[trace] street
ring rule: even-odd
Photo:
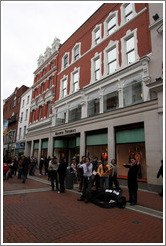
[[[45,176],[28,177],[25,184],[15,176],[11,179],[3,181],[3,189],[4,193],[3,200],[3,243],[90,243],[163,243],[163,231],[162,208],[163,199],[156,193],[141,191],[138,192],[138,206],[133,206],[127,205],[125,209],[114,208],[108,209],[101,208],[91,203],[78,202],[77,199],[80,195],[75,186],[73,190],[68,190],[64,193],[60,194],[55,191],[51,191],[50,183]],[[123,187],[123,195],[128,199],[127,187]]]

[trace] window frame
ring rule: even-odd
[[[115,41],[115,42],[111,40],[108,45],[103,52],[104,54],[104,76],[107,76],[112,74],[118,70],[119,68],[119,41]],[[112,50],[116,49],[114,50],[116,50],[116,59],[115,59],[111,62],[116,61],[116,70],[114,72],[110,73],[109,74],[109,70],[108,63],[109,65],[108,58],[108,53]]]
[[[66,98],[65,97],[69,94],[67,93],[68,85],[68,76],[63,76],[63,77],[60,81],[60,99]],[[66,88],[64,88],[64,83],[66,80]],[[64,90],[66,90],[66,94],[64,95],[63,91],[64,93]]]
[[[96,25],[92,32],[92,48],[96,46],[101,43],[102,39],[102,24],[98,24],[100,25]],[[99,30],[99,36],[96,40],[96,34]],[[97,43],[96,41],[97,39]]]
[[[71,74],[70,79],[71,77],[70,86],[70,94],[77,92],[80,88],[79,86],[80,74],[80,67],[78,68],[75,67],[74,71],[71,72]],[[74,75],[75,75],[78,74],[78,81],[74,82]],[[78,84],[78,89],[76,90],[74,90],[74,84],[78,83],[76,84]]]
[[[91,60],[91,83],[93,83],[99,81],[102,77],[102,52],[100,53],[95,53],[95,55]],[[99,61],[99,69],[95,70],[95,63],[98,59]],[[99,79],[96,80],[96,72],[99,71]]]
[[[135,10],[135,3],[127,3],[123,3],[120,8],[121,10],[121,26],[122,26],[132,20],[136,15],[137,14]],[[132,17],[128,20],[126,20],[125,9],[129,4],[131,4],[132,11],[129,11],[132,13]],[[128,14],[127,17],[129,16]]]
[[[106,38],[110,36],[116,32],[119,27],[118,22],[118,11],[113,11],[115,12],[111,12],[104,22],[104,38]],[[109,22],[114,18],[115,18],[115,25],[111,28],[109,29],[113,29],[113,27],[116,27],[116,29],[112,32],[109,34],[108,26]]]

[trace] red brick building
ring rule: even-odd
[[[162,91],[162,65],[163,61],[162,54],[163,47],[162,32],[158,33],[157,28],[161,28],[163,19],[162,10],[162,4],[157,4],[153,9],[153,3],[132,3],[105,3],[80,27],[60,46],[56,59],[56,83],[55,93],[52,98],[52,115],[47,120],[45,103],[43,103],[43,111],[40,110],[40,100],[45,97],[41,96],[42,66],[35,71],[35,75],[39,74],[39,82],[35,81],[34,88],[39,87],[36,92],[37,100],[32,101],[33,109],[36,109],[36,114],[31,117],[31,126],[27,135],[27,153],[35,154],[39,160],[42,153],[46,153],[51,156],[56,155],[58,158],[65,157],[70,165],[72,158],[75,154],[80,160],[82,155],[89,155],[92,160],[96,156],[100,159],[107,156],[109,164],[112,158],[115,158],[118,164],[118,172],[119,178],[126,178],[127,174],[127,170],[122,167],[123,162],[128,162],[133,154],[141,165],[140,181],[156,184],[156,179],[154,178],[158,168],[155,164],[161,159],[162,153],[162,132],[161,130],[162,110],[158,114],[159,96],[161,103]],[[155,52],[151,45],[155,43],[159,56],[152,56]],[[153,19],[154,11],[158,12],[159,20]],[[161,64],[157,68],[152,71],[153,63]],[[159,76],[161,78],[158,84],[154,83]],[[44,66],[49,70],[48,61]]]
[[[20,105],[21,101],[21,97],[24,92],[30,88],[28,87],[24,85],[23,84],[20,88],[16,87],[14,92],[6,99],[4,104],[3,107],[3,120],[8,120],[8,127],[7,134],[8,135],[4,136],[4,155],[6,154],[8,153],[6,153],[9,149],[11,156],[15,155],[15,150],[17,131],[19,119]]]

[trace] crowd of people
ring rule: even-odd
[[[79,184],[79,192],[82,192],[82,194],[78,201],[85,201],[87,204],[91,198],[91,190],[93,186],[96,191],[112,190],[112,189],[121,190],[117,177],[117,166],[114,158],[109,165],[106,159],[100,160],[96,157],[91,161],[89,157],[83,156],[81,162],[77,163],[76,157],[73,157],[72,162],[69,166],[72,171],[73,183]],[[3,161],[8,163],[10,176],[18,174],[18,179],[22,179],[22,183],[26,183],[27,175],[34,176],[38,166],[39,168],[39,175],[48,175],[48,178],[51,182],[52,191],[54,191],[54,184],[56,184],[56,189],[59,194],[65,192],[65,182],[66,172],[68,165],[65,159],[58,160],[55,156],[52,158],[48,157],[41,157],[39,164],[34,156],[30,157],[26,157],[23,155],[18,158],[16,157]],[[128,175],[128,184],[129,198],[128,202],[132,205],[137,205],[137,195],[138,185],[137,180],[138,176],[139,166],[134,158],[131,159],[129,164],[123,164],[124,168],[129,168]],[[161,167],[157,177],[157,178],[161,175],[162,171]],[[44,174],[42,173],[44,168]]]

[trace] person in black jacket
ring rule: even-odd
[[[67,165],[64,159],[60,159],[60,164],[58,170],[59,177],[60,189],[60,193],[66,192],[65,191],[65,186],[64,182],[66,175],[66,171]]]
[[[161,165],[159,169],[157,174],[157,178],[159,178],[161,175],[163,178],[163,160],[161,160]],[[161,196],[163,196],[163,186],[162,189],[160,193],[158,194]]]
[[[23,179],[22,183],[26,183],[25,182],[27,178],[28,170],[28,159],[24,156],[23,155],[22,169],[22,179]]]
[[[137,179],[139,167],[139,164],[136,164],[135,158],[134,157],[132,158],[131,159],[129,164],[125,164],[125,162],[123,165],[124,167],[129,168],[128,175],[128,183],[129,197],[129,201],[127,201],[131,204],[129,205],[136,205],[137,203],[137,194],[138,186]]]

